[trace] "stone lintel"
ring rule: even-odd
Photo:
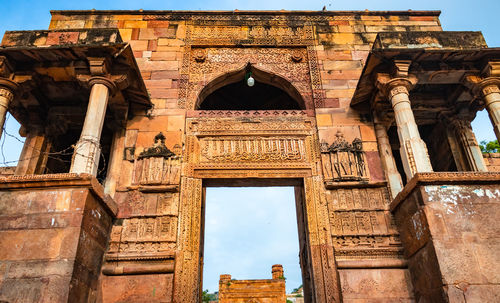
[[[439,31],[431,32],[427,31],[423,32],[411,31],[413,32],[379,32],[372,49],[374,51],[398,49],[411,51],[414,50],[428,50],[432,49],[447,50],[472,50],[488,47],[481,32],[475,31]]]
[[[33,175],[11,176],[0,178],[0,192],[5,191],[43,189],[50,188],[83,187],[87,188],[100,199],[105,207],[113,217],[118,213],[118,206],[110,196],[104,193],[104,187],[98,182],[96,178],[89,174],[63,173],[65,174],[53,174]]]
[[[412,179],[407,183],[403,189],[390,204],[390,210],[394,212],[399,205],[419,186],[424,185],[447,185],[464,184],[468,185],[481,184],[498,184],[500,189],[500,172],[431,172],[427,173],[416,173]]]

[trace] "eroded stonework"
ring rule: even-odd
[[[482,204],[494,205],[498,189],[498,176],[484,171],[499,166],[491,155],[486,166],[469,124],[478,110],[486,107],[492,117],[500,117],[498,85],[500,51],[487,47],[480,33],[442,32],[437,11],[380,12],[242,12],[92,11],[53,11],[49,31],[9,32],[4,36],[0,56],[0,118],[8,111],[22,123],[26,142],[18,167],[0,172],[0,222],[2,249],[0,260],[0,299],[14,301],[17,292],[28,288],[24,284],[16,288],[25,267],[36,253],[41,261],[29,277],[41,295],[25,292],[26,300],[45,302],[48,297],[65,299],[71,290],[89,302],[200,302],[202,286],[205,187],[213,186],[293,186],[295,190],[304,302],[350,302],[434,300],[441,303],[464,297],[473,300],[494,301],[498,296],[498,280],[484,264],[494,263],[497,239],[490,229],[474,228],[474,234],[468,233],[468,222],[500,222],[493,208],[486,212]],[[244,85],[249,76],[289,97],[296,107],[229,109],[221,105],[201,106],[208,96],[235,83]],[[39,252],[28,252],[33,234],[25,232],[42,225],[41,238],[60,243],[62,238],[45,234],[68,231],[64,215],[76,204],[87,205],[89,211],[75,210],[69,216],[88,220],[67,236],[78,249],[45,247]],[[67,256],[86,265],[92,275],[68,269],[58,287],[44,287],[40,281],[55,281],[49,265]],[[58,196],[37,214],[25,214],[9,202],[48,201],[41,189]],[[460,268],[471,257],[472,245],[483,252],[471,278]],[[63,174],[89,168],[105,186],[102,190],[90,176],[82,184],[77,174]],[[95,232],[90,221],[104,231],[95,244],[79,236],[79,230]],[[273,275],[277,298],[284,301],[284,284]],[[454,171],[441,185],[432,170]],[[81,194],[67,194],[79,186],[90,192],[86,201]],[[91,149],[72,152],[72,144],[92,144]],[[113,206],[109,213],[97,220],[95,210]],[[49,219],[55,200],[58,218]],[[57,179],[66,185],[64,189],[54,188]],[[117,205],[109,202],[103,191],[112,196]],[[486,235],[493,245],[481,240]],[[500,119],[493,119],[497,131]],[[443,239],[440,228],[449,233]],[[76,159],[86,165],[73,165]],[[255,295],[252,302],[263,302]],[[284,101],[278,98],[265,104]],[[81,253],[89,246],[88,256]],[[42,175],[54,171],[62,174]]]

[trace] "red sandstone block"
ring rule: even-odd
[[[356,50],[351,52],[353,61],[354,60],[363,60],[361,61],[365,62],[368,56],[369,52],[370,51],[356,51]]]
[[[362,71],[360,69],[358,70],[347,70],[323,72],[322,74],[322,78],[325,79],[359,79],[360,76]]]
[[[324,101],[324,107],[333,108],[338,108],[340,104],[338,98],[325,98]]]
[[[416,21],[436,21],[437,19],[437,17],[431,16],[409,16],[409,20]]]
[[[147,27],[150,28],[168,28],[169,24],[169,21],[165,20],[151,20],[147,21]]]
[[[152,80],[169,79],[179,79],[180,77],[179,71],[177,70],[165,70],[161,71],[152,71],[151,74],[151,78]]]
[[[140,29],[138,28],[134,28],[132,29],[131,40],[138,40],[139,38]]]
[[[49,32],[47,36],[46,45],[52,45],[69,44],[73,44],[78,42],[79,32]]]
[[[170,79],[164,79],[160,80],[145,80],[144,82],[146,86],[148,89],[157,88],[171,88],[172,86],[172,80]]]
[[[325,50],[325,54],[326,58],[333,60],[351,60],[352,58],[351,52],[349,51],[343,51],[335,50],[327,49],[329,50]]]
[[[176,60],[177,54],[177,52],[153,52],[152,55],[151,60]]]
[[[179,68],[179,63],[181,62],[175,61],[151,61],[147,60],[149,61],[142,61],[144,62],[137,61],[138,65],[141,70],[162,71],[166,71],[170,70],[173,71],[177,71]]]
[[[137,297],[143,299],[143,302],[170,302],[173,283],[173,274],[152,274],[148,275],[133,275],[111,276],[102,276],[102,288],[103,302],[132,302],[137,301]]]
[[[148,46],[148,41],[140,40],[130,40],[129,42],[133,51],[143,51],[147,50]]]
[[[149,40],[148,43],[148,48],[147,46],[148,51],[156,51],[157,47],[157,40]]]
[[[332,25],[349,25],[349,21],[345,20],[332,20],[334,21],[329,21],[329,24]]]
[[[141,71],[141,75],[144,80],[151,79],[151,71]]]
[[[354,90],[352,89],[336,89],[334,90],[327,90],[326,92],[326,96],[327,98],[331,98],[352,97]]]
[[[178,89],[158,88],[151,88],[149,89],[148,89],[151,98],[177,98],[178,96]]]

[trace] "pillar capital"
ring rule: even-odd
[[[377,76],[376,84],[379,89],[384,95],[390,101],[394,96],[402,93],[408,95],[410,90],[415,86],[418,81],[414,75],[408,75],[408,77],[392,77],[387,74],[383,74],[379,73]]]
[[[19,86],[17,83],[11,80],[6,78],[0,77],[0,95],[12,99],[14,94],[18,88]]]
[[[500,93],[500,77],[481,77],[478,75],[467,75],[464,80],[465,85],[469,86],[474,97],[479,98],[483,98],[493,93]]]
[[[101,84],[106,86],[109,90],[111,97],[115,94],[120,90],[125,89],[129,85],[128,76],[124,74],[122,75],[104,75],[100,76],[94,75],[78,75],[77,78],[80,83],[84,86],[90,88],[96,84]]]

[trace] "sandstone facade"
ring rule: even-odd
[[[8,111],[21,123],[26,142],[15,172],[2,173],[0,185],[0,291],[0,300],[25,302],[197,302],[201,299],[203,255],[204,191],[207,186],[289,185],[295,187],[301,262],[305,302],[439,301],[450,302],[498,300],[500,283],[495,275],[500,215],[498,211],[499,173],[487,172],[493,164],[484,161],[469,123],[480,108],[488,109],[496,135],[500,136],[499,49],[489,48],[479,32],[443,32],[436,11],[369,12],[293,12],[53,11],[49,31],[6,32],[0,50],[0,118]],[[244,82],[251,76],[257,81],[253,91]],[[26,298],[16,300],[18,292],[26,293]]]

